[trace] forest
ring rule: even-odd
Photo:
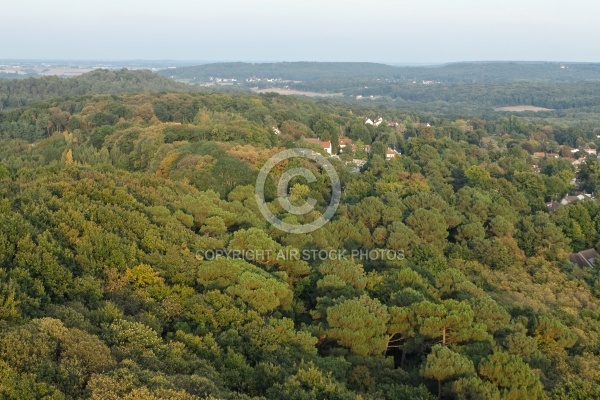
[[[69,79],[52,76],[14,80],[0,80],[0,109],[19,107],[35,102],[57,97],[80,96],[88,94],[115,94],[136,92],[185,91],[193,90],[189,86],[177,83],[146,70],[134,71],[124,69],[117,71],[98,70]]]
[[[246,92],[252,89],[284,89],[335,95],[337,101],[369,103],[405,111],[426,112],[449,118],[474,117],[494,118],[498,116],[498,107],[509,106],[533,106],[548,109],[538,113],[524,112],[527,117],[547,118],[567,122],[590,121],[597,124],[600,100],[600,64],[590,63],[528,63],[522,62],[456,63],[427,66],[398,66],[370,63],[339,63],[293,62],[289,63],[218,63],[184,67],[159,71],[163,76],[196,85],[209,86],[212,90]]]
[[[274,79],[278,78],[291,81],[325,81],[351,79],[394,80],[401,83],[416,81],[438,81],[446,84],[469,83],[493,83],[526,81],[549,82],[573,82],[585,80],[599,81],[600,77],[600,63],[512,62],[480,62],[417,66],[397,66],[377,63],[357,62],[301,62],[255,63],[230,62],[188,66],[161,70],[160,75],[197,82],[207,82],[211,77],[230,78],[241,80],[252,78]]]
[[[219,93],[190,88],[144,71],[96,72],[67,80],[50,78],[0,82],[0,250],[0,397],[26,399],[206,399],[285,400],[335,399],[378,400],[417,399],[600,399],[600,285],[596,268],[582,268],[569,262],[569,254],[600,246],[600,200],[574,202],[550,211],[545,203],[576,192],[596,193],[600,183],[600,162],[576,149],[598,148],[600,129],[591,123],[565,123],[559,119],[523,118],[500,114],[490,117],[451,117],[375,104],[310,100],[274,94]],[[259,169],[272,156],[285,149],[304,147],[326,154],[322,148],[304,140],[312,137],[335,142],[348,137],[356,145],[328,158],[339,174],[343,192],[338,212],[322,228],[306,234],[285,233],[270,225],[260,213],[253,191]],[[394,260],[239,258],[200,258],[208,250],[244,251],[248,249],[278,251],[332,250],[361,251],[388,249],[404,254]],[[315,220],[329,204],[332,190],[323,170],[303,159],[289,166],[309,168],[317,179],[293,182],[291,197],[317,199],[317,207],[308,215],[286,214],[271,187],[266,196],[270,210],[292,224]],[[386,161],[386,148],[396,149],[402,155]],[[562,154],[558,157],[533,158],[536,152]],[[386,122],[377,126],[364,123],[379,116]],[[570,161],[579,155],[579,169]]]

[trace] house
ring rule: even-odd
[[[577,194],[579,195],[568,196],[570,195],[565,196],[561,201],[560,203],[563,205],[567,205],[575,202],[580,201],[587,199],[593,200],[594,199],[592,195],[590,194]]]
[[[372,120],[369,118],[367,118],[365,122],[365,124],[369,125],[373,125],[374,124]]]
[[[552,158],[556,159],[560,158],[559,154],[555,153],[547,153],[546,156],[548,158]]]
[[[544,152],[534,152],[533,155],[534,158],[544,158],[546,155],[546,153]]]
[[[332,146],[330,141],[321,141],[320,139],[316,138],[305,138],[304,140],[308,143],[320,145],[330,156],[332,153]]]
[[[383,121],[383,118],[382,117],[378,117],[373,123],[375,126],[379,126]]]
[[[599,257],[600,255],[596,250],[592,248],[575,253],[570,254],[569,259],[570,262],[579,266],[582,268],[594,268],[595,259]]]
[[[593,155],[596,156],[597,154],[597,153],[596,149],[588,148],[584,148],[583,151],[589,155]]]
[[[348,138],[340,138],[338,144],[339,144],[339,148],[342,149],[346,147],[347,146],[351,146],[352,148],[353,143],[352,139]]]
[[[385,156],[386,160],[390,160],[399,156],[400,154],[399,152],[391,148],[388,148]]]

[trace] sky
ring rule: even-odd
[[[367,1],[345,0],[169,0],[105,0],[101,1],[63,0],[19,0],[4,2],[0,7],[0,59],[177,60],[222,61],[361,61],[406,64],[420,64],[465,61],[493,61],[498,60],[600,62],[600,25],[596,20],[600,12],[600,3],[595,0],[453,0],[371,0]]]

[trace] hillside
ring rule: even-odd
[[[600,64],[592,63],[555,63],[551,62],[535,63],[501,62],[477,63],[456,63],[432,66],[395,66],[373,63],[361,63],[287,62],[280,63],[217,63],[163,70],[158,73],[164,76],[198,83],[208,81],[212,78],[236,79],[241,82],[251,78],[309,82],[355,79],[378,79],[398,82],[400,83],[430,81],[446,84],[467,83],[490,83],[524,81],[543,82],[572,82],[584,80],[600,80]]]
[[[568,126],[514,117],[451,119],[390,108],[307,100],[273,94],[251,95],[193,92],[153,92],[152,86],[143,93],[99,94],[53,98],[0,112],[0,397],[75,399],[389,400],[406,399],[584,399],[600,397],[600,291],[598,270],[570,264],[569,253],[600,246],[600,200],[583,200],[549,211],[546,202],[577,191],[596,192],[600,186],[600,165],[595,157],[582,158],[578,172],[571,164],[572,150],[599,147],[599,130],[593,126]],[[304,235],[280,230],[266,221],[255,198],[255,184],[266,161],[281,151],[300,147],[328,154],[308,138],[333,141],[339,156],[327,158],[340,177],[340,204],[328,224]],[[335,193],[326,169],[307,159],[290,159],[273,169],[264,192],[267,209],[286,223],[309,225],[324,213]],[[309,171],[314,180],[295,178],[289,181],[290,203],[315,200],[315,208],[305,215],[285,212],[276,183],[294,168]],[[58,80],[54,93],[70,89],[70,80]],[[108,89],[122,82],[103,73]],[[402,155],[386,160],[386,149],[394,147]],[[364,122],[380,116],[385,123],[375,126]],[[538,151],[562,156],[533,158]],[[339,148],[341,137],[355,145]]]
[[[55,97],[70,96],[80,96],[86,94],[114,94],[138,92],[185,91],[191,90],[189,86],[169,80],[149,71],[142,70],[132,71],[123,69],[118,71],[97,70],[71,78],[48,77],[8,80],[0,80],[0,110],[4,108],[12,108]]]
[[[526,116],[559,119],[563,121],[576,122],[584,120],[597,121],[600,108],[600,64],[568,63],[459,63],[436,66],[402,67],[370,63],[299,63],[266,63],[262,64],[232,63],[211,64],[158,71],[163,75],[173,79],[200,85],[214,90],[231,92],[253,90],[259,92],[275,92],[314,97],[333,95],[340,101],[420,112],[429,111],[439,116],[454,117],[458,115],[473,117],[495,117],[500,107],[514,107],[526,109],[533,107],[549,109],[538,115],[531,112]]]

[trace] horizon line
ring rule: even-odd
[[[557,60],[487,60],[438,61],[427,62],[413,61],[392,61],[384,62],[362,61],[330,61],[296,60],[292,61],[286,60],[211,60],[189,59],[144,59],[138,58],[132,59],[78,58],[0,58],[0,62],[36,62],[40,63],[45,62],[82,62],[109,63],[113,62],[120,63],[191,63],[207,64],[228,63],[263,64],[307,63],[332,63],[377,64],[393,66],[439,66],[455,64],[517,63],[524,64],[551,64],[555,63],[584,64],[600,64],[600,61],[579,61]]]

